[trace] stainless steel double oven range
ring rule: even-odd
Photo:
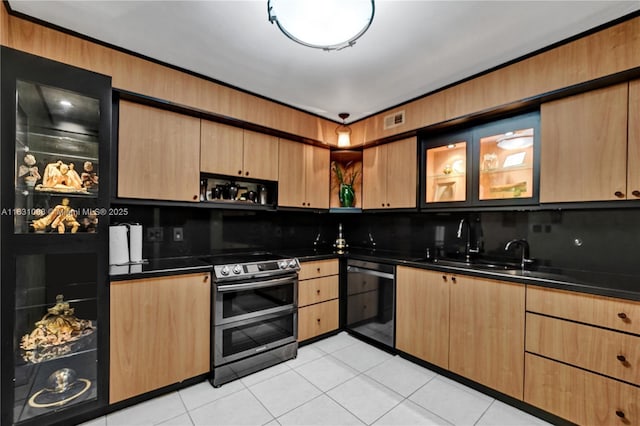
[[[299,261],[294,258],[284,258],[267,253],[213,256],[205,259],[213,264],[212,337],[212,384],[216,387],[233,380],[297,356],[297,306]]]

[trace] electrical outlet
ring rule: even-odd
[[[148,227],[146,233],[146,235],[147,241],[152,242],[162,242],[163,240],[163,228],[161,227]]]
[[[173,230],[173,240],[174,242],[178,242],[183,241],[184,236],[183,233],[183,228],[179,227],[174,227]]]

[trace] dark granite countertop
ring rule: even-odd
[[[426,269],[452,273],[458,273],[481,277],[541,286],[592,294],[640,301],[640,275],[590,271],[571,269],[538,267],[533,270],[523,270],[516,266],[511,269],[487,269],[470,265],[445,265],[424,259],[424,254],[408,251],[386,250],[363,248],[350,248],[346,253],[337,253],[331,248],[295,249],[273,250],[271,253],[288,257],[297,257],[301,262],[308,261],[347,257]],[[212,267],[201,256],[175,258],[153,259],[143,264],[110,267],[111,281],[211,271]]]
[[[111,281],[116,281],[163,276],[203,272],[208,272],[212,270],[212,265],[207,263],[196,257],[182,257],[178,258],[170,258],[150,259],[144,263],[125,265],[111,265],[109,272]]]

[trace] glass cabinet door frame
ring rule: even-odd
[[[477,126],[473,128],[473,156],[471,173],[474,177],[475,181],[472,188],[472,196],[473,204],[477,206],[514,206],[535,205],[539,204],[540,136],[540,125],[539,110],[521,114]],[[502,134],[510,131],[533,128],[533,143],[532,147],[533,157],[532,165],[533,169],[532,174],[532,181],[533,187],[531,193],[531,197],[521,198],[516,197],[510,198],[490,199],[480,200],[481,154],[481,139],[488,136]]]
[[[540,117],[539,110],[535,110],[517,114],[497,120],[443,133],[432,135],[426,132],[421,135],[420,174],[420,208],[426,210],[442,210],[450,208],[501,207],[535,206],[539,204],[540,150]],[[521,198],[480,199],[481,159],[481,139],[486,136],[502,134],[509,131],[533,128],[533,144],[532,179],[533,185],[531,197]],[[427,202],[426,196],[427,186],[427,149],[446,145],[462,139],[468,140],[466,170],[467,176],[466,201],[436,202]]]
[[[106,76],[2,46],[0,50],[1,63],[0,108],[2,125],[0,131],[0,197],[2,213],[0,217],[0,274],[2,285],[0,291],[0,302],[2,306],[0,322],[0,391],[2,395],[0,424],[14,424],[14,408],[15,392],[13,380],[15,374],[16,360],[14,329],[16,322],[17,258],[23,255],[42,255],[52,253],[95,253],[99,263],[95,279],[98,327],[97,332],[97,398],[66,407],[60,406],[48,413],[22,421],[19,425],[32,425],[57,423],[74,418],[82,419],[83,414],[96,411],[108,405],[108,320],[109,316],[108,269],[108,235],[110,198],[109,183],[109,156],[111,141],[111,78]],[[77,93],[98,100],[100,111],[98,134],[98,154],[99,158],[97,174],[100,178],[96,204],[99,210],[95,233],[14,233],[14,218],[16,202],[16,177],[17,81],[24,81]]]
[[[472,145],[472,133],[469,128],[461,130],[427,136],[423,138],[420,145],[421,149],[420,160],[420,202],[421,208],[461,207],[470,205],[471,196],[472,194],[473,177],[470,171],[470,165],[473,150]],[[428,174],[433,172],[427,170],[427,151],[431,149],[435,149],[448,146],[459,142],[466,141],[465,157],[465,196],[463,201],[427,202],[427,196]]]

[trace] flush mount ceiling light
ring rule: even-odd
[[[373,20],[375,7],[373,0],[268,0],[268,7],[269,21],[276,24],[285,35],[292,40],[307,47],[322,49],[326,51],[340,50],[354,45],[357,39],[365,33]]]
[[[338,136],[338,142],[337,140],[338,147],[347,147],[351,145],[350,141],[351,129],[346,125],[345,120],[351,115],[348,113],[340,113],[339,116],[342,119],[343,123],[337,127],[336,132]]]

